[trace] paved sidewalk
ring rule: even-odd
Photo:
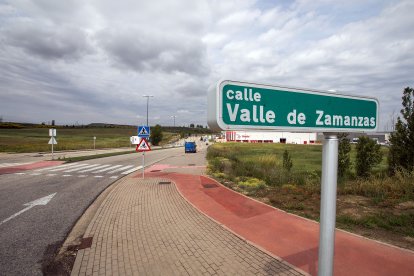
[[[225,229],[202,214],[187,202],[178,192],[174,184],[170,180],[157,178],[145,179],[127,177],[121,180],[107,197],[99,208],[87,229],[84,238],[92,237],[91,247],[79,251],[71,275],[300,275],[302,274],[286,263],[270,256]]]
[[[233,191],[205,176],[174,173],[163,170],[158,171],[149,167],[147,176],[163,177],[175,182],[180,193],[199,210],[240,236],[263,249],[312,275],[317,275],[318,259],[319,224],[315,222],[293,215],[251,199]],[[335,276],[350,275],[377,276],[400,275],[413,276],[414,252],[367,239],[344,231],[336,230],[335,245],[334,272]]]

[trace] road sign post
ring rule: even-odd
[[[147,138],[142,138],[139,144],[137,145],[136,150],[138,152],[142,152],[142,177],[144,180],[145,176],[145,152],[147,151],[151,151],[151,149],[147,140],[145,139]]]
[[[54,144],[57,144],[57,142],[55,138],[56,134],[56,129],[49,129],[49,136],[51,136],[51,138],[48,143],[49,144],[51,144],[52,158],[53,161],[54,159]]]
[[[320,230],[318,276],[327,276],[333,274],[333,264],[335,233],[338,150],[338,140],[337,133],[344,132],[369,132],[376,131],[378,126],[378,99],[346,95],[317,90],[258,84],[225,80],[218,83],[216,89],[209,90],[208,97],[208,124],[212,130],[272,130],[302,132],[323,132],[325,138],[323,143],[321,189]]]

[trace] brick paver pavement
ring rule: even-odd
[[[180,196],[174,184],[159,184],[170,180],[152,179],[123,178],[103,202],[90,224],[84,237],[93,237],[92,247],[79,251],[71,275],[302,275],[287,264],[270,256],[244,241],[200,213]]]

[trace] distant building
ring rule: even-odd
[[[361,136],[366,136],[372,139],[377,141],[377,143],[382,144],[389,144],[390,132],[374,132],[372,133],[349,133],[347,137],[351,142],[356,143]],[[323,135],[324,134],[320,133],[318,135],[318,140],[323,140]]]
[[[306,133],[286,132],[254,131],[225,131],[223,136],[226,142],[232,142],[230,141],[245,143],[276,143],[299,144],[313,144],[317,143],[317,133]]]

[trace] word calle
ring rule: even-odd
[[[225,104],[231,121],[235,122],[239,118],[241,122],[268,123],[274,123],[276,115],[274,111],[270,110],[265,110],[264,106],[255,104],[251,105],[251,109],[244,108],[240,108],[240,104],[235,104],[233,108],[230,103]],[[257,92],[253,93],[252,89],[245,88],[243,92],[239,91],[227,90],[226,95],[227,99],[232,100],[251,102],[260,102],[261,98],[261,94]]]

